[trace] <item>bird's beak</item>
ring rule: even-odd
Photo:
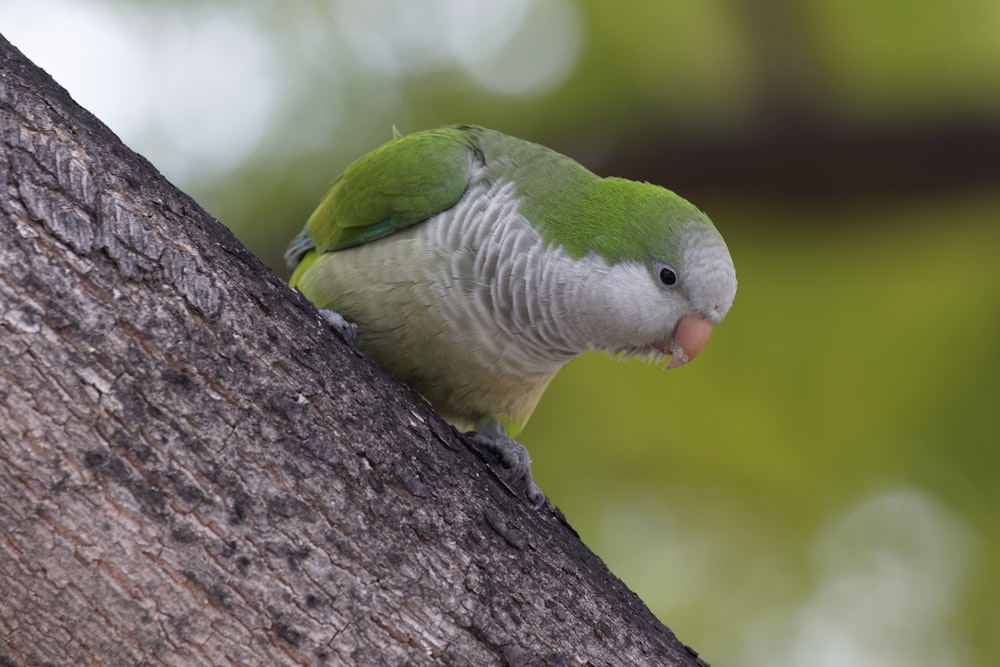
[[[708,341],[713,329],[713,325],[704,319],[690,315],[685,315],[679,321],[669,342],[669,349],[672,354],[671,359],[667,365],[667,369],[680,367],[696,357]]]

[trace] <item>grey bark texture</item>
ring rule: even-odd
[[[214,221],[0,36],[0,665],[704,665],[601,562],[551,507],[534,513],[420,398],[340,340],[305,302]]]

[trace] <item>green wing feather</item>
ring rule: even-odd
[[[334,183],[301,232],[287,249],[286,260],[294,272],[289,284],[293,286],[320,253],[340,250],[378,239],[428,219],[456,204],[468,188],[474,161],[479,153],[471,133],[462,128],[446,128],[417,133],[395,139],[352,163]]]

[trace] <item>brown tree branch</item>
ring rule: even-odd
[[[531,512],[414,393],[389,378],[320,323],[314,310],[240,245],[226,229],[176,189],[0,36],[0,517],[0,665],[418,665],[703,665],[579,540],[556,511]]]

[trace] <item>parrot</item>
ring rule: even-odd
[[[523,494],[537,511],[547,500],[532,476],[528,450],[516,439],[554,376],[567,363],[585,352],[598,351],[620,358],[639,357],[675,369],[697,356],[733,304],[737,285],[734,264],[725,241],[708,216],[679,195],[659,185],[597,175],[573,159],[541,145],[476,125],[455,125],[401,135],[393,127],[393,139],[351,163],[333,183],[284,256],[291,274],[289,283],[317,307],[324,318],[389,373],[418,391],[444,419],[465,432],[473,444],[490,452],[524,482]]]

